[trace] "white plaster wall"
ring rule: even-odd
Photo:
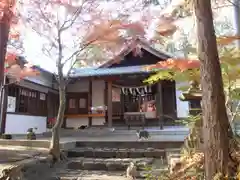
[[[81,80],[77,81],[73,84],[69,84],[67,88],[67,92],[88,92],[89,90],[89,81],[87,80]],[[67,118],[66,121],[66,127],[69,128],[77,128],[83,125],[88,125],[88,118]]]
[[[95,80],[97,81],[93,81],[92,84],[92,106],[96,107],[97,106],[104,106],[104,96],[105,82],[101,80]]]
[[[66,123],[66,127],[69,128],[77,128],[83,125],[88,125],[88,118],[67,118]],[[103,117],[94,117],[96,118],[92,118],[92,125],[104,125],[105,121],[105,118]]]
[[[176,94],[177,110],[177,117],[180,118],[188,117],[189,109],[189,105],[188,101],[182,101],[178,98],[181,96],[182,92],[183,91],[178,90],[179,87],[186,85],[186,83],[176,83]]]
[[[67,92],[88,92],[89,90],[89,81],[87,80],[81,80],[77,81],[73,84],[69,84],[67,88]]]
[[[92,82],[92,106],[95,107],[100,106],[104,106],[104,93],[105,85],[105,81],[101,80],[97,80]],[[105,118],[103,117],[93,117],[92,120],[92,125],[103,125],[105,121]]]
[[[105,117],[93,117],[92,120],[92,125],[96,125],[94,126],[99,125],[104,125],[105,121]]]
[[[77,128],[83,125],[88,125],[88,118],[87,117],[85,118],[67,118],[66,121],[66,127],[69,128]]]
[[[92,82],[92,106],[96,107],[97,106],[104,106],[104,96],[105,82],[101,80],[96,80]],[[88,92],[89,90],[89,81],[87,80],[82,80],[78,81],[74,84],[69,84],[67,90],[69,92]],[[71,128],[76,128],[81,126],[82,125],[88,125],[88,118],[68,118],[66,121],[66,127]],[[93,117],[92,120],[92,125],[103,125],[105,122],[105,117]]]
[[[46,126],[47,117],[37,116],[20,115],[16,114],[7,114],[6,117],[6,122],[5,133],[10,134],[26,134],[27,130],[30,128],[37,128],[36,133],[38,133],[38,134],[46,132],[47,129]]]

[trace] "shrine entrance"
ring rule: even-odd
[[[116,96],[116,93],[119,93],[119,98],[113,98],[113,105],[112,103],[113,111],[113,125],[115,126],[119,125],[153,126],[174,125],[174,121],[176,120],[176,105],[175,82],[166,81],[160,82],[153,84],[147,84],[142,82],[150,75],[148,74],[140,74],[134,75],[123,76],[117,80],[113,81],[113,96]]]

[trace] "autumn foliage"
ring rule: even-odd
[[[200,61],[198,60],[193,60],[181,58],[171,58],[164,61],[159,61],[157,64],[150,66],[147,67],[148,70],[159,69],[168,69],[184,71],[190,69],[199,68],[200,66]]]
[[[240,40],[240,36],[222,36],[218,38],[217,37],[217,41],[218,45],[224,45],[222,46],[227,45],[228,45],[232,43],[237,40]]]
[[[147,70],[169,69],[174,70],[178,70],[182,72],[191,69],[200,68],[200,61],[196,59],[178,58],[170,58],[164,61],[160,61],[154,65],[151,65],[147,67]],[[220,36],[222,37],[218,37],[217,40],[218,45],[223,46],[228,45],[232,43],[237,40],[240,40],[240,36]]]
[[[17,60],[18,59],[15,53],[7,52],[5,56],[5,62],[4,73],[10,78],[12,78],[18,81],[20,81],[22,78],[31,76],[35,76],[39,74],[39,71],[33,68],[34,67],[30,64],[25,64],[24,67],[20,67],[20,66]],[[6,23],[10,26],[9,39],[11,39],[18,40],[20,35],[16,28],[18,22],[18,18],[16,15],[15,10],[16,0],[1,0],[0,3],[0,23]]]
[[[24,64],[24,65],[22,68],[20,65],[17,60],[18,60],[17,56],[13,53],[9,53],[9,51],[6,55],[5,64],[5,73],[8,77],[17,80],[15,81],[19,81],[25,77],[38,76],[40,72],[35,68],[34,67],[32,64],[28,63]]]
[[[8,23],[11,27],[10,33],[9,34],[9,38],[18,39],[19,37],[19,33],[16,29],[16,27],[18,23],[18,18],[15,12],[16,10],[15,6],[16,4],[16,0],[1,0],[0,3],[0,22],[3,23]]]
[[[0,5],[0,17],[1,21],[5,21],[8,20],[11,24],[12,22],[16,23],[16,18],[14,14],[15,8],[16,0],[1,0]]]

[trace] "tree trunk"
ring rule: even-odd
[[[2,84],[4,79],[4,69],[5,61],[5,57],[7,46],[9,31],[10,27],[9,24],[8,19],[5,14],[1,20],[0,18],[0,84]]]
[[[7,46],[9,31],[10,28],[9,23],[8,17],[4,14],[2,19],[0,19],[0,86],[2,90],[4,79],[4,74],[5,58]],[[5,127],[3,127],[4,123],[3,122],[3,112],[0,113],[2,116],[0,118],[0,126],[1,130],[0,135],[2,131],[3,133],[3,131]],[[3,94],[1,90],[0,98],[0,102],[2,102]],[[0,103],[0,111],[3,111],[2,103]]]
[[[205,163],[205,170],[206,180],[212,180],[216,173],[220,173],[227,174],[228,156],[229,151],[228,148],[229,142],[228,133],[231,131],[226,111],[225,104],[225,99],[223,87],[222,77],[218,53],[217,49],[216,38],[213,24],[213,20],[210,0],[194,0],[194,7],[197,24],[198,50],[198,56],[201,62],[200,68],[201,72],[202,100],[203,126],[203,132]]]
[[[50,145],[50,149],[49,153],[53,156],[53,161],[57,161],[60,160],[61,153],[60,150],[60,133],[61,127],[63,123],[65,110],[66,102],[66,97],[65,86],[59,86],[59,102],[60,100],[59,106],[58,113],[55,125],[54,126],[52,129],[52,137]]]

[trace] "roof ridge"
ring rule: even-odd
[[[160,58],[165,59],[174,57],[174,55],[166,51],[162,50],[160,50],[156,48],[150,43],[146,40],[143,38],[138,37],[135,41],[138,41],[143,49],[144,49],[150,53],[151,53],[156,56]],[[118,56],[125,56],[135,49],[130,44],[121,51]],[[104,63],[96,69],[100,68],[103,68],[111,66],[113,64],[114,64],[115,59],[113,58]]]

